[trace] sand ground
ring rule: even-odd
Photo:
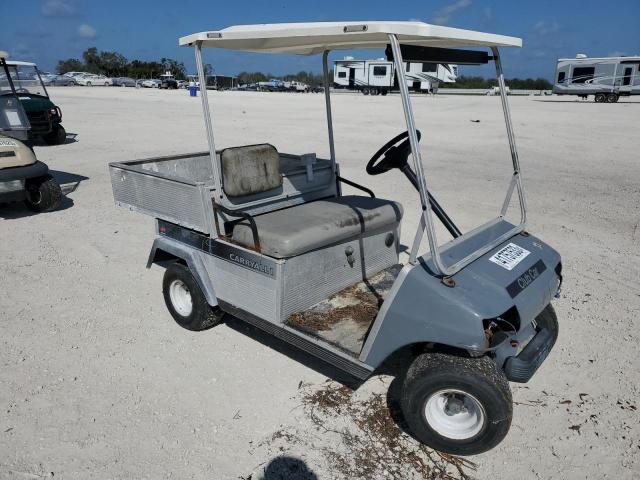
[[[350,410],[326,410],[321,418],[305,407],[312,392],[339,387],[320,371],[293,359],[283,346],[230,322],[200,334],[179,329],[163,306],[160,268],[143,268],[153,239],[153,219],[114,207],[107,166],[110,162],[207,149],[199,102],[182,91],[52,87],[51,94],[63,110],[66,131],[77,135],[65,145],[35,148],[38,158],[48,163],[67,195],[59,211],[34,216],[20,205],[0,207],[0,478],[133,479],[344,478],[346,467],[339,462],[350,456],[343,432],[362,435]],[[639,374],[640,252],[640,101],[625,99],[613,105],[558,98],[512,97],[513,118],[527,190],[530,230],[560,251],[563,257],[565,280],[562,297],[554,303],[562,327],[557,345],[534,378],[527,385],[512,385],[515,403],[512,429],[503,443],[490,452],[469,459],[476,464],[451,471],[454,478],[629,479],[640,476]],[[496,215],[509,177],[509,153],[497,97],[438,96],[413,99],[430,188],[464,229]],[[249,92],[210,92],[218,147],[268,142],[287,153],[328,153],[323,96]],[[343,175],[373,188],[380,197],[394,198],[404,204],[403,243],[410,246],[418,216],[417,195],[398,172],[371,178],[363,171],[367,160],[388,139],[405,129],[399,96],[371,97],[343,93],[334,97],[336,148]],[[353,394],[349,401],[364,403],[385,390],[391,379],[375,376]],[[391,454],[370,477],[419,478],[409,465],[395,465]],[[277,477],[268,465],[291,456],[290,477]],[[322,430],[318,418],[338,427]]]

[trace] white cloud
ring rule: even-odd
[[[492,8],[490,6],[486,6],[483,10],[484,19],[487,21],[488,21],[492,20],[494,16]]]
[[[83,24],[78,27],[77,32],[80,37],[85,38],[92,39],[96,37],[97,33],[95,28],[87,24]]]
[[[433,22],[437,24],[444,24],[448,22],[453,14],[468,7],[472,4],[472,0],[457,0],[455,2],[445,6],[435,12]]]
[[[537,22],[534,26],[534,30],[541,36],[546,36],[551,34],[556,33],[560,30],[560,24],[556,21],[552,21],[550,22],[541,20]]]
[[[62,0],[48,0],[42,5],[41,12],[43,16],[53,17],[71,16],[76,13],[75,8],[69,2]]]

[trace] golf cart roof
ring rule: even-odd
[[[521,47],[523,41],[519,38],[428,24],[421,22],[391,21],[364,21],[362,22],[327,22],[239,25],[216,31],[208,31],[192,34],[179,39],[179,46],[190,46],[199,41],[206,47],[258,52],[285,53],[308,55],[321,53],[326,50],[377,48],[385,48],[389,41],[388,34],[395,34],[401,44],[418,46],[447,48],[458,47]]]
[[[7,65],[22,66],[31,66],[35,67],[36,65],[35,63],[29,62],[18,61],[6,60]]]

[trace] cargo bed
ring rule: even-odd
[[[197,231],[209,234],[214,231],[214,216],[211,202],[216,190],[209,153],[202,152],[111,163],[109,167],[115,203],[120,206]],[[270,193],[230,199],[222,191],[215,200],[229,209],[240,209],[254,215],[326,197],[335,196],[337,190],[330,160],[318,159],[308,169],[300,156],[280,153],[280,172],[283,177],[282,187]]]

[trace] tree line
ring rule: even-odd
[[[113,51],[99,51],[94,46],[84,51],[81,59],[72,58],[59,61],[56,68],[58,75],[73,71],[82,71],[97,74],[102,74],[111,77],[155,78],[169,70],[177,79],[186,79],[187,74],[184,63],[168,58],[162,58],[158,61],[148,61],[134,60],[130,61],[120,53]],[[211,66],[207,64],[205,70],[212,71]]]

